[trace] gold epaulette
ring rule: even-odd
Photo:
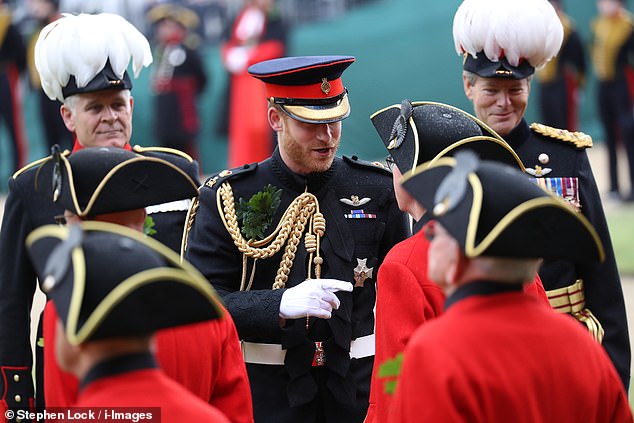
[[[51,158],[51,156],[47,156],[47,157],[42,158],[28,164],[23,167],[15,172],[12,176],[12,179],[16,179],[18,177],[23,173],[32,168],[41,164],[47,160]],[[68,150],[64,150],[61,154],[64,156],[68,156],[71,152]]]
[[[160,152],[177,155],[182,157],[189,161],[189,162],[193,162],[193,158],[187,154],[179,150],[171,148],[165,147],[143,147],[139,145],[132,146],[133,151],[138,153],[151,152]]]
[[[533,131],[544,136],[568,143],[574,144],[576,148],[582,149],[583,148],[589,148],[593,145],[591,136],[579,131],[573,132],[564,129],[560,129],[533,122],[530,127]]]

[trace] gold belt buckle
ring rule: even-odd
[[[312,365],[313,367],[318,366],[325,366],[326,364],[326,358],[324,349],[321,341],[317,341],[316,343],[315,341],[315,350],[313,358]]]

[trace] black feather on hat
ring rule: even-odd
[[[523,258],[564,258],[578,261],[587,260],[604,260],[604,252],[602,244],[595,230],[585,217],[576,211],[564,201],[530,181],[524,174],[510,166],[490,161],[480,161],[472,151],[462,151],[451,157],[443,157],[430,166],[420,166],[415,170],[404,175],[402,182],[405,189],[432,214],[431,218],[440,222],[447,231],[458,241],[467,257],[488,256]]]
[[[393,105],[378,111],[371,116],[372,122],[382,141],[402,173],[412,170],[417,166],[437,159],[445,155],[451,155],[464,148],[475,150],[482,158],[503,162],[524,170],[524,165],[514,151],[498,134],[477,118],[458,108],[437,102],[403,100],[401,104]]]
[[[38,228],[27,237],[26,244],[38,274],[64,325],[66,335],[70,343],[76,345],[86,342],[116,337],[145,336],[160,329],[220,318],[223,314],[223,307],[211,284],[191,265],[162,244],[138,232],[119,225],[91,221],[64,227],[56,225],[47,225]]]

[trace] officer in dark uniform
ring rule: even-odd
[[[120,16],[105,15],[92,15],[66,16],[44,28],[36,46],[36,61],[44,89],[50,98],[56,98],[64,103],[61,110],[66,126],[76,137],[75,150],[93,146],[107,146],[131,149],[130,144],[133,100],[130,96],[131,80],[125,69],[132,58],[137,65],[152,63],[148,42],[136,29]],[[64,208],[52,201],[51,196],[42,196],[36,193],[36,184],[42,159],[15,173],[9,181],[9,193],[6,200],[0,237],[0,330],[0,408],[28,408],[34,405],[31,373],[32,355],[30,340],[30,313],[36,286],[36,275],[24,246],[24,241],[29,232],[42,225],[55,223],[55,218],[63,214]],[[98,58],[75,54],[72,61],[52,68],[50,60],[60,60],[60,49],[78,51],[76,29],[87,26],[94,29],[94,48],[103,43],[105,55],[123,67],[120,75],[106,59],[106,66],[94,65]],[[198,174],[197,163],[183,153],[167,150],[139,148],[138,153],[167,159],[191,176]],[[154,214],[158,239],[169,234],[180,234],[184,223],[185,211],[180,211],[180,220],[175,227],[166,227],[170,224]],[[38,339],[36,379],[39,393],[43,392],[41,373],[42,341]],[[115,35],[126,40],[130,50],[120,51],[111,40]],[[190,198],[190,193],[180,193],[162,200],[167,202]],[[38,395],[38,406],[44,406],[42,395]],[[58,81],[65,81],[65,74],[70,78],[64,87]],[[178,249],[180,236],[171,244]],[[135,52],[131,58],[129,51]]]
[[[197,49],[200,42],[192,33],[199,22],[198,16],[191,10],[180,5],[172,4],[160,4],[149,10],[147,16],[149,21],[153,26],[156,63],[153,69],[152,86],[154,109],[153,121],[154,133],[160,145],[184,151],[199,160],[199,151],[196,138],[200,128],[200,123],[197,103],[207,84],[207,70]]]
[[[198,398],[168,377],[158,368],[152,345],[153,335],[157,330],[216,319],[224,313],[217,295],[202,276],[188,263],[180,261],[178,254],[156,241],[128,228],[103,222],[72,223],[69,228],[52,225],[42,226],[31,233],[26,240],[29,253],[49,295],[59,313],[57,347],[59,365],[81,378],[82,383],[75,407],[85,407],[94,412],[97,407],[107,407],[119,412],[127,411],[155,413],[150,420],[165,422],[199,421],[224,423],[229,421],[220,411]],[[122,407],[136,407],[132,411]]]
[[[549,0],[557,12],[564,29],[564,39],[559,53],[542,68],[536,72],[538,86],[539,107],[542,121],[545,125],[561,128],[568,128],[574,131],[578,130],[578,104],[579,90],[585,86],[586,63],[585,51],[582,40],[573,20],[563,11],[561,1],[557,0]]]
[[[619,199],[623,198],[627,201],[634,201],[634,116],[632,112],[634,91],[632,83],[634,44],[634,19],[625,7],[623,0],[598,0],[597,5],[601,15],[592,22],[593,38],[591,56],[598,83],[598,109],[602,124],[609,157],[609,194],[611,198]],[[619,139],[623,143],[627,156],[631,192],[627,195],[623,195],[619,192],[617,155]]]
[[[20,91],[20,76],[26,69],[26,49],[24,41],[18,27],[12,21],[13,17],[8,6],[4,1],[0,0],[0,117],[12,142],[11,151],[11,168],[13,172],[26,164],[28,159],[28,142],[26,138],[22,109],[23,103]]]
[[[192,206],[191,214],[195,213],[186,243],[186,258],[201,271],[220,293],[234,319],[243,343],[243,351],[252,388],[255,420],[259,422],[362,422],[366,413],[374,351],[374,328],[375,276],[387,251],[408,235],[407,218],[398,209],[391,186],[391,174],[382,167],[351,157],[335,157],[341,134],[341,122],[350,112],[348,96],[340,75],[356,59],[346,56],[283,57],[255,64],[249,70],[250,74],[264,81],[269,102],[268,119],[278,138],[278,146],[271,157],[265,161],[222,172],[208,179],[202,188],[198,203]]]
[[[541,4],[525,3],[500,13],[514,24],[492,22],[477,38],[485,40],[491,37],[516,40],[510,46],[506,46],[507,56],[500,59],[477,43],[471,43],[475,38],[471,25],[488,18],[479,1],[464,2],[458,11],[454,23],[455,43],[460,52],[464,52],[463,81],[466,95],[473,102],[476,115],[502,136],[519,156],[526,167],[526,171],[535,182],[567,200],[574,209],[584,215],[596,229],[604,246],[606,258],[603,263],[584,262],[574,263],[570,261],[546,259],[540,269],[539,274],[553,306],[558,311],[571,314],[587,327],[597,341],[602,343],[618,371],[624,386],[629,386],[631,356],[625,308],[622,290],[611,241],[598,190],[585,149],[592,146],[591,138],[583,133],[554,128],[539,124],[528,125],[524,118],[530,90],[530,79],[536,67],[556,54],[563,35],[561,24],[551,5],[544,0]],[[535,16],[535,8],[541,11],[537,18],[545,31],[534,31],[535,24],[525,16]],[[501,31],[513,30],[513,34],[496,34]],[[515,60],[510,59],[508,52],[513,52]],[[525,39],[516,35],[531,34]],[[536,49],[535,45],[541,45],[544,49]],[[558,35],[559,43],[552,40]]]

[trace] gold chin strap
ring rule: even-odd
[[[307,272],[307,279],[311,278],[313,264],[315,268],[314,277],[320,279],[323,260],[320,254],[320,239],[325,233],[325,218],[320,212],[317,198],[311,193],[305,192],[295,198],[284,213],[275,230],[267,237],[258,241],[252,240],[246,241],[240,231],[235,210],[235,202],[232,189],[229,183],[225,181],[217,191],[217,206],[224,224],[239,251],[243,252],[243,268],[240,291],[248,291],[251,287],[255,272],[255,264],[258,259],[264,259],[272,257],[286,244],[283,256],[273,284],[272,289],[284,288],[294,260],[298,245],[305,230],[304,241],[306,249],[310,255],[309,266]],[[248,283],[246,282],[247,264],[247,258],[252,258],[254,263]]]
[[[597,342],[601,343],[604,336],[604,329],[599,321],[590,310],[585,307],[585,300],[583,280],[579,278],[575,283],[569,286],[549,291],[546,292],[551,305],[557,312],[570,314],[586,326],[589,331]]]

